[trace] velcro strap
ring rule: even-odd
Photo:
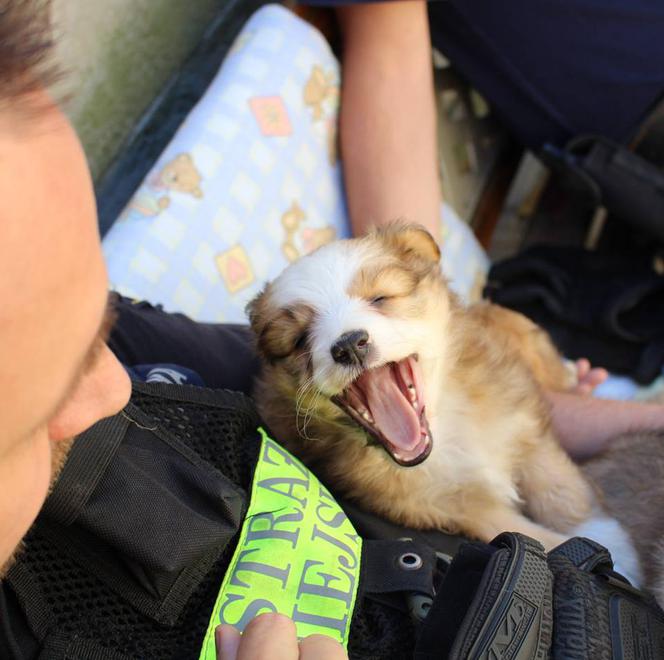
[[[437,560],[434,550],[428,546],[408,540],[364,540],[363,545],[363,554],[361,583],[363,592],[367,594],[382,594],[400,592],[425,594],[431,598],[434,594],[434,578]]]
[[[611,562],[607,552],[599,545],[587,539],[579,538],[561,545],[548,555],[549,566],[554,576],[554,608],[555,622],[550,657],[554,660],[567,660],[571,658],[620,658],[624,660],[659,660],[664,657],[664,614],[653,598],[633,587],[620,576],[611,572]]]
[[[484,660],[490,658],[509,658],[513,660],[543,660],[547,657],[552,631],[552,576],[547,564],[545,551],[538,542],[518,534],[506,533],[496,538],[491,544],[467,543],[462,546],[451,564],[429,613],[422,625],[414,657],[418,660],[437,660],[442,657],[451,660]]]
[[[577,568],[586,572],[592,572],[600,569],[613,570],[613,563],[610,554],[607,549],[598,543],[590,539],[582,537],[574,537],[554,549],[549,556],[563,556],[570,560]]]
[[[490,560],[482,582],[467,615],[449,658],[460,659],[508,657],[520,660],[524,659],[544,660],[550,644],[552,628],[552,575],[548,568],[543,547],[535,540],[520,534],[503,533],[491,543],[500,549]],[[463,632],[471,633],[464,638]]]

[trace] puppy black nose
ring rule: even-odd
[[[335,362],[345,365],[361,365],[366,357],[369,346],[369,334],[364,330],[353,330],[340,336],[331,348],[331,354]]]

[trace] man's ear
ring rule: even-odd
[[[439,263],[441,255],[439,247],[430,233],[420,225],[412,224],[403,224],[398,223],[387,226],[386,228],[378,230],[377,233],[388,245],[404,255],[404,257],[413,257],[434,264]]]

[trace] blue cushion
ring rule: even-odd
[[[182,311],[198,321],[244,322],[244,305],[291,261],[332,238],[349,236],[349,226],[336,143],[340,66],[319,31],[279,5],[267,5],[256,12],[244,27],[207,92],[191,112],[103,241],[112,286],[123,294],[163,304],[168,311]],[[456,290],[466,297],[479,294],[489,262],[468,227],[447,206],[442,210],[444,269]]]

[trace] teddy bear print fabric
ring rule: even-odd
[[[328,45],[318,31],[279,5],[267,5],[258,10],[244,27],[208,90],[182,125],[103,241],[112,287],[125,295],[161,304],[169,311],[182,311],[198,321],[245,322],[244,305],[289,263],[327,242],[350,235],[337,148],[337,122],[341,70]],[[447,207],[443,213],[444,264],[455,288],[464,296],[480,289],[489,262],[466,226]]]

